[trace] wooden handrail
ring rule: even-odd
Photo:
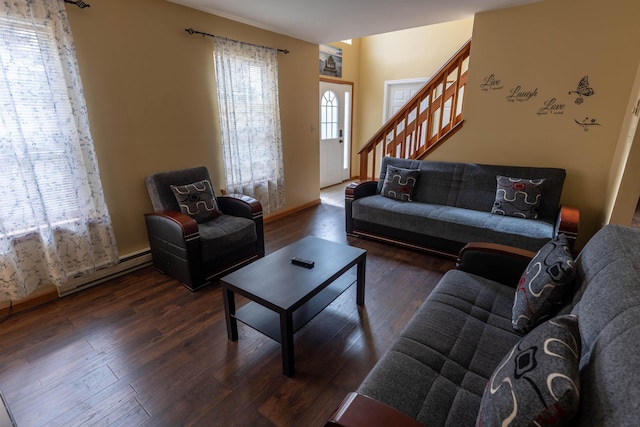
[[[454,55],[422,88],[406,105],[389,119],[378,131],[358,152],[360,159],[360,180],[373,179],[380,161],[386,155],[403,158],[416,159],[421,157],[462,125],[462,116],[471,42],[469,39]]]

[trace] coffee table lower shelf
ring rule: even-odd
[[[292,313],[294,334],[352,285],[357,281],[357,277],[356,272],[352,269],[341,276]],[[278,313],[255,302],[249,302],[237,310],[234,316],[237,320],[260,332],[278,342],[282,343],[280,328],[280,317]]]

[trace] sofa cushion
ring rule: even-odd
[[[512,319],[514,329],[524,333],[528,332],[541,322],[554,315],[563,304],[567,303],[574,289],[575,275],[575,265],[565,235],[561,234],[557,238],[550,241],[541,248],[528,265],[519,282],[515,293]]]
[[[181,212],[194,218],[198,223],[202,223],[208,220],[218,217],[221,213],[216,200],[211,184],[207,179],[201,181],[183,185],[171,185],[171,189],[179,205]]]
[[[519,217],[529,219],[537,219],[539,214],[539,208],[545,179],[526,179],[506,177],[498,175],[496,178],[497,182],[496,195],[491,212],[495,214]]]
[[[387,168],[385,177],[381,192],[382,196],[402,201],[412,201],[412,194],[420,172],[416,169],[405,169],[389,165]]]
[[[463,244],[474,241],[480,241],[510,245],[533,251],[537,251],[554,236],[554,223],[541,220],[531,220],[492,214],[488,211],[484,212],[450,206],[422,203],[405,203],[377,195],[354,200],[351,209],[354,220],[391,227],[420,235],[426,235],[458,242]]]
[[[481,403],[476,426],[519,425],[517,426],[537,425],[552,426],[561,425],[575,415],[579,406],[579,362],[581,350],[580,333],[578,327],[578,318],[574,315],[566,315],[551,319],[537,327],[517,343],[499,364],[487,384]]]
[[[521,337],[512,329],[510,320],[513,297],[513,288],[509,288],[483,278],[456,270],[450,270],[445,274],[432,292],[391,346],[364,380],[358,391],[395,408],[430,426],[459,425],[474,425],[484,389],[488,380],[498,363]]]

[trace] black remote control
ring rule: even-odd
[[[313,268],[315,263],[313,261],[298,257],[294,257],[290,260],[292,264],[301,266],[309,269]]]

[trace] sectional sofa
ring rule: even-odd
[[[330,426],[441,426],[534,425],[557,425],[614,427],[639,425],[640,419],[640,244],[640,230],[608,224],[592,238],[574,260],[560,238],[545,245],[536,256],[530,251],[511,249],[498,245],[472,244],[461,253],[458,268],[446,273],[430,295],[355,392],[348,395],[326,424]],[[545,302],[546,316],[537,318],[523,330],[514,327],[524,318],[516,309],[524,299],[518,299],[545,272],[552,278],[538,283],[544,285],[557,279],[562,282],[563,292],[553,291]]]
[[[381,162],[379,180],[352,183],[345,190],[346,231],[348,235],[371,238],[431,252],[455,258],[460,249],[468,242],[481,241],[504,244],[536,251],[546,242],[560,233],[565,234],[572,243],[577,235],[579,223],[579,209],[559,204],[566,174],[563,169],[423,161],[384,157]]]

